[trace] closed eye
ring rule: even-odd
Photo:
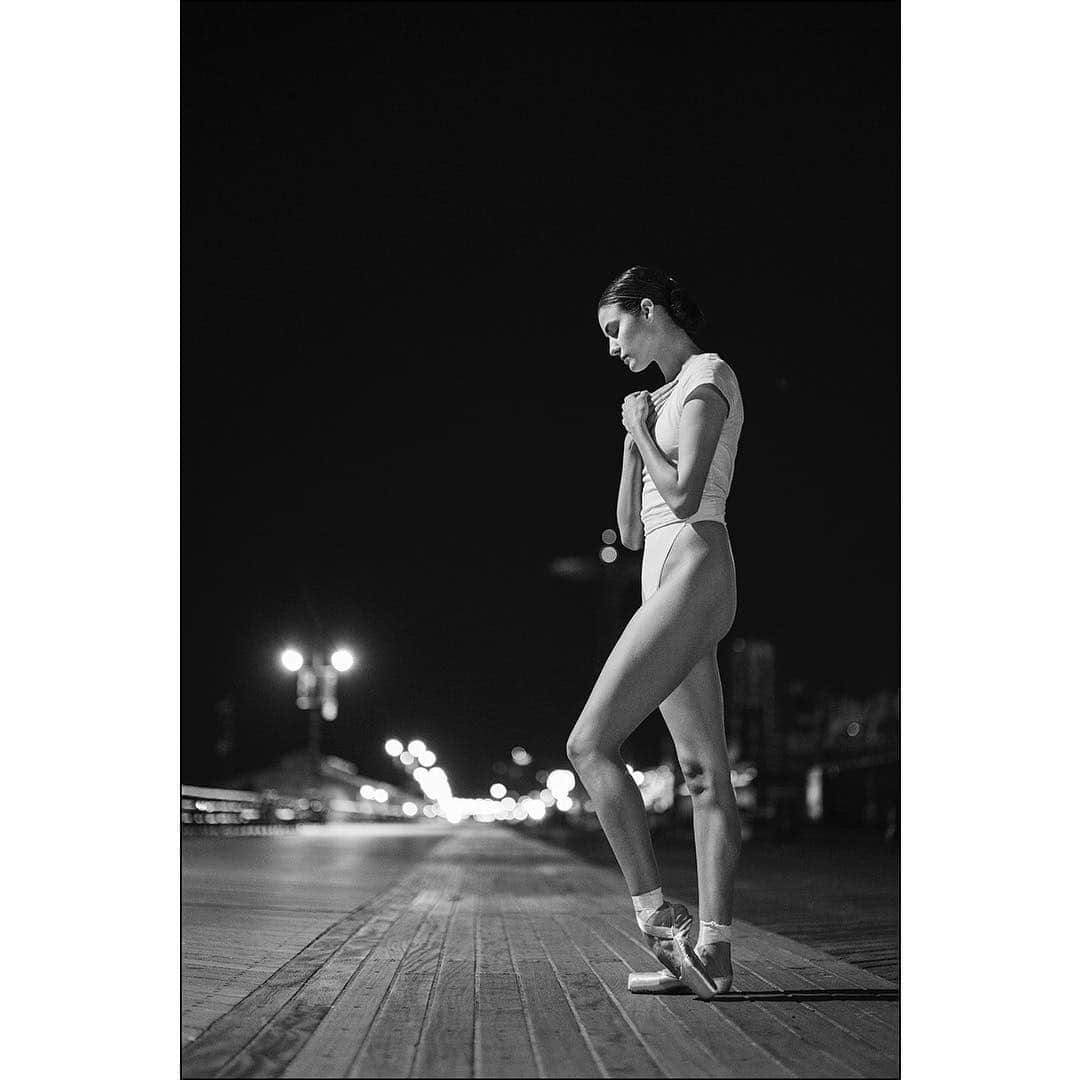
[[[613,338],[616,338],[618,322],[611,322],[605,326],[604,330],[607,335]]]

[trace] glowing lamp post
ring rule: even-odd
[[[350,670],[355,662],[352,653],[340,647],[332,653],[329,665],[324,663],[319,653],[313,653],[310,665],[306,664],[302,652],[290,647],[285,649],[280,656],[282,665],[297,676],[297,707],[309,714],[309,752],[313,771],[317,776],[321,760],[321,720],[333,721],[338,715],[336,692],[338,675]]]

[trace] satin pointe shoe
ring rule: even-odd
[[[663,906],[651,915],[649,919],[639,923],[649,948],[672,976],[689,989],[701,1000],[709,1000],[716,996],[717,988],[702,962],[690,944],[689,935],[692,925],[691,916],[684,905],[666,902]]]
[[[655,971],[645,971],[631,972],[628,977],[628,992],[638,994],[664,994],[677,993],[688,990],[687,986],[665,969]]]
[[[723,935],[719,941],[715,941],[703,946],[699,942],[695,947],[695,952],[702,962],[707,972],[714,982],[718,993],[725,994],[730,991],[733,980],[732,968],[730,959],[731,947],[731,926],[721,926],[718,931]]]

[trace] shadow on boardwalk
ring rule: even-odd
[[[404,874],[358,854],[357,834],[206,840],[208,859],[185,859],[183,1077],[238,1076],[616,1076],[889,1077],[898,1075],[898,1008],[895,985],[808,946],[736,920],[734,994],[706,1004],[686,995],[629,995],[625,985],[630,970],[656,970],[657,962],[639,942],[621,876],[509,828],[467,825],[452,831],[400,833],[412,847]]]

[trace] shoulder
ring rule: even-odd
[[[722,399],[726,407],[731,405],[733,396],[737,393],[737,381],[729,365],[717,353],[704,353],[694,355],[687,360],[680,375],[682,386],[681,400],[684,403],[692,397],[708,400]]]

